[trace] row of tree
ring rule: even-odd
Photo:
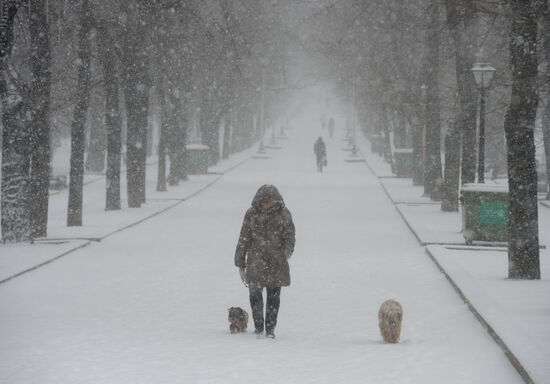
[[[158,176],[157,189],[161,191],[186,179],[185,148],[193,124],[201,141],[210,148],[210,165],[249,146],[262,134],[258,115],[260,92],[266,95],[268,108],[265,120],[273,121],[273,110],[284,101],[276,91],[268,91],[279,86],[284,66],[281,60],[284,44],[289,38],[283,31],[278,14],[270,1],[244,3],[227,0],[118,0],[107,2],[96,0],[15,0],[0,2],[0,94],[3,126],[1,220],[3,242],[26,241],[47,235],[49,184],[52,152],[60,139],[70,134],[70,166],[67,226],[80,226],[83,222],[83,189],[85,169],[106,173],[106,210],[121,209],[121,175],[126,167],[127,201],[128,207],[139,208],[146,200],[146,158],[153,145],[158,145]],[[154,141],[152,127],[159,125]]]
[[[442,202],[442,210],[457,210],[459,185],[475,181],[477,142],[477,93],[470,70],[474,62],[490,59],[498,72],[488,109],[488,153],[493,170],[506,163],[510,190],[510,277],[540,278],[535,157],[535,143],[540,135],[546,149],[547,164],[550,168],[550,105],[549,101],[550,19],[548,0],[506,0],[490,2],[478,0],[393,0],[383,1],[343,0],[260,0],[251,2],[224,0],[54,0],[5,0],[0,3],[0,95],[3,121],[1,222],[3,241],[21,241],[46,235],[52,136],[68,127],[71,137],[70,181],[67,225],[82,225],[83,169],[102,170],[106,159],[106,209],[120,209],[121,158],[125,152],[128,207],[140,207],[146,200],[145,180],[146,157],[153,143],[158,143],[158,190],[185,179],[185,147],[193,126],[197,128],[203,143],[209,146],[211,164],[251,144],[277,114],[289,107],[289,89],[302,88],[321,79],[333,82],[342,95],[355,100],[362,125],[369,135],[382,134],[397,147],[412,147],[415,154],[414,184],[424,184],[425,194]],[[537,113],[541,116],[542,135],[534,133]],[[158,139],[151,138],[151,125],[159,124]],[[441,155],[442,146],[448,157],[443,170]],[[89,131],[86,149],[86,126]]]
[[[335,80],[343,95],[354,92],[362,125],[369,135],[380,135],[386,138],[387,148],[413,147],[414,156],[413,184],[424,185],[424,194],[442,202],[443,211],[457,211],[460,185],[476,182],[478,93],[471,70],[474,63],[491,61],[498,71],[490,96],[487,116],[489,132],[487,152],[494,172],[507,166],[509,187],[509,278],[540,279],[535,145],[544,143],[547,179],[550,180],[550,49],[550,16],[548,0],[517,0],[489,2],[477,0],[391,0],[382,2],[349,0],[342,2],[331,2],[316,17],[317,23],[331,26],[321,30],[309,44],[311,52],[320,52],[328,59],[327,64],[337,75]],[[445,170],[442,165],[442,148],[446,155]]]

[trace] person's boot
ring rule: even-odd
[[[263,331],[262,329],[256,329],[253,334],[256,338],[260,338],[262,337],[264,332]]]

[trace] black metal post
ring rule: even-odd
[[[482,86],[480,89],[480,105],[479,128],[479,142],[478,165],[478,183],[484,183],[485,155],[485,90]]]
[[[426,90],[423,98],[422,125],[423,123],[422,134],[422,147],[423,169],[423,187],[424,185],[423,197],[430,197],[429,184],[425,182],[429,179],[429,168],[431,165],[430,160],[427,155],[427,138],[428,116],[428,111],[427,92]]]

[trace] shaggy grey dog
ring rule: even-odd
[[[380,332],[385,342],[390,343],[397,343],[400,337],[403,312],[401,304],[394,300],[385,300],[380,307],[378,315]]]
[[[232,307],[228,309],[228,314],[229,328],[231,333],[246,332],[248,320],[248,315],[246,311],[239,307]]]

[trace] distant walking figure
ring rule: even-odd
[[[295,244],[295,228],[290,211],[286,208],[282,196],[274,185],[263,185],[256,193],[251,206],[245,214],[235,255],[235,264],[238,268],[244,284],[249,287],[249,295],[256,335],[262,335],[264,331],[263,300],[263,287],[267,290],[265,325],[266,337],[273,339],[280,305],[280,297],[281,287],[290,285],[290,272],[288,260],[293,253]]]
[[[333,136],[334,131],[335,127],[335,121],[333,117],[330,117],[328,124],[329,137],[332,138]]]
[[[326,159],[327,154],[326,151],[326,146],[321,136],[315,141],[314,146],[314,151],[316,158],[317,167],[319,172],[322,172],[322,169],[324,165],[326,165],[327,160]]]

